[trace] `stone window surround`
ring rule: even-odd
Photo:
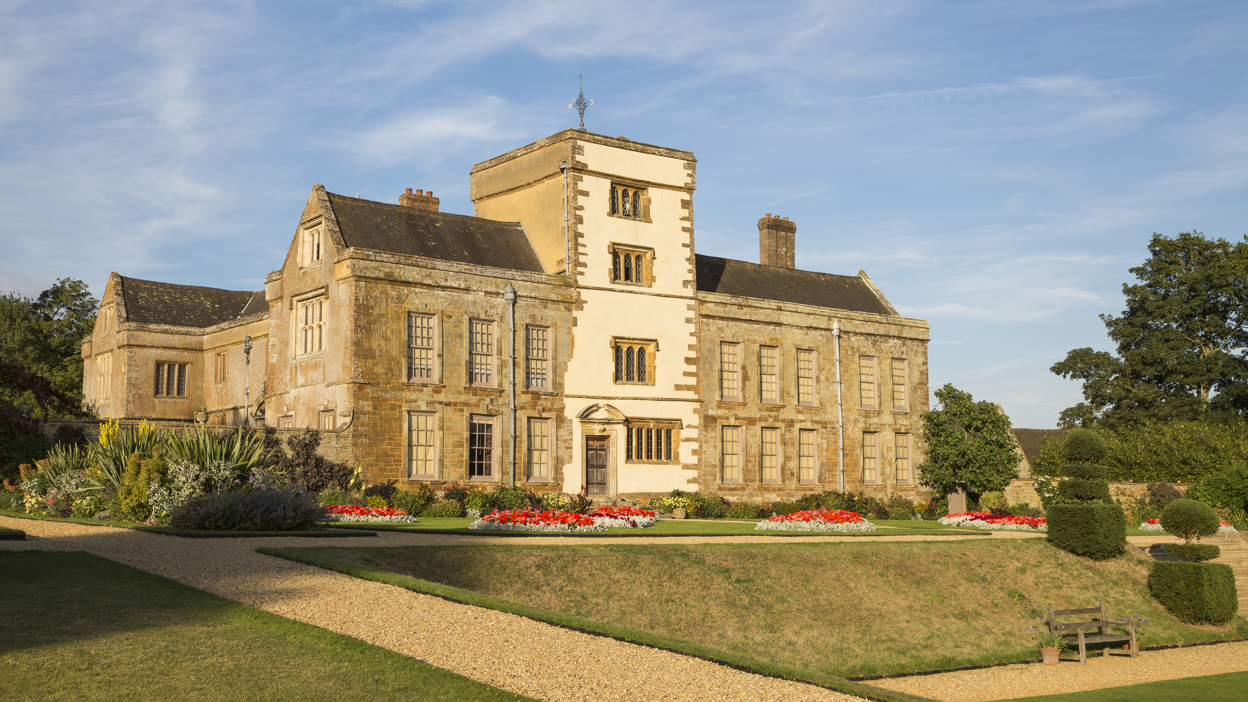
[[[321,265],[323,258],[323,247],[324,231],[322,219],[318,217],[308,222],[301,224],[301,239],[299,255],[299,266],[301,270]]]
[[[465,453],[465,469],[469,482],[500,482],[499,459],[499,425],[498,416],[483,414],[468,414],[467,419],[467,434],[465,443],[468,449]],[[472,442],[473,438],[472,429],[474,424],[487,424],[490,428],[489,436],[490,440],[490,457],[489,466],[490,474],[483,476],[472,476],[473,454]]]
[[[817,350],[812,349],[798,348],[794,350],[795,366],[795,373],[797,405],[805,407],[815,407],[819,405],[819,388],[818,379],[819,367]],[[810,374],[811,388],[809,400],[802,400],[801,387],[803,378],[801,358],[803,353],[810,353]]]
[[[291,326],[291,357],[296,362],[308,359],[323,357],[328,345],[322,336],[322,348],[306,353],[302,352],[302,342],[301,333],[305,327],[303,323],[305,306],[318,302],[323,303],[319,324],[323,329],[328,328],[330,312],[329,307],[328,286],[322,286],[290,298],[293,315],[293,322]]]
[[[650,419],[644,418],[630,418],[624,423],[625,441],[625,463],[630,464],[657,465],[677,465],[681,464],[680,451],[680,434],[682,426],[681,420]],[[653,431],[654,448],[657,454],[659,442],[663,442],[662,458],[650,459],[640,458],[638,452],[638,431],[642,432],[642,441],[651,436],[648,432]],[[660,432],[670,432],[670,441],[665,433],[661,440],[658,435]],[[670,454],[670,458],[665,457]]]
[[[759,369],[759,404],[778,405],[782,403],[781,379],[782,375],[780,347],[772,345],[760,344],[758,357]],[[763,387],[767,377],[771,378],[774,385],[775,398],[767,398]],[[766,355],[769,350],[771,354],[771,360],[774,366],[774,374],[768,375],[764,374]]]
[[[472,317],[468,318],[466,373],[468,387],[491,388],[498,388],[498,365],[499,355],[498,350],[499,336],[497,332],[499,326],[495,320]],[[486,325],[484,329],[489,335],[488,350],[484,353],[478,353],[473,347],[474,341],[472,337],[474,330],[474,326],[479,324]],[[490,374],[487,380],[478,380],[474,371],[479,356],[485,356],[482,367]]]
[[[655,280],[653,273],[655,253],[653,248],[635,245],[612,242],[607,245],[608,257],[608,278],[611,284],[651,288]],[[632,271],[632,280],[625,279],[623,262],[620,263],[620,274],[616,276],[616,258],[625,254],[631,255],[643,264],[643,269],[639,275],[635,264]]]
[[[214,382],[218,384],[226,383],[228,375],[228,351],[215,354],[215,365]]]
[[[405,463],[407,468],[406,479],[410,481],[425,481],[438,480],[439,469],[441,464],[441,454],[440,418],[438,413],[433,411],[408,410],[406,426],[407,434],[405,443],[406,447]],[[432,426],[427,430],[432,433],[430,444],[413,444],[414,420],[418,417],[428,417]],[[413,450],[419,446],[430,446],[430,473],[412,473],[415,460]]]
[[[807,485],[818,484],[819,480],[819,433],[817,429],[811,428],[798,428],[797,437],[797,449],[798,459],[797,480],[799,485]],[[803,440],[810,437],[809,445],[811,452],[809,456],[811,464],[811,476],[807,478],[802,478],[802,459],[808,457],[803,454]]]
[[[425,385],[436,385],[440,383],[441,375],[441,356],[440,352],[441,330],[440,314],[428,312],[409,311],[406,320],[406,333],[407,357],[404,364],[404,377],[406,383]],[[418,318],[426,318],[430,320],[430,343],[429,347],[419,346],[413,346],[415,323]],[[414,364],[415,350],[427,348],[430,352],[430,376],[426,378],[416,377]]]
[[[861,452],[862,456],[861,481],[863,485],[882,485],[881,474],[881,460],[880,451],[881,447],[879,443],[880,432],[863,431],[862,435]]]
[[[782,427],[760,427],[759,458],[759,475],[760,483],[768,485],[778,485],[782,483],[784,431]],[[774,462],[774,477],[769,479],[767,475],[767,460],[770,456]],[[768,433],[772,434],[772,441],[768,441]],[[772,453],[767,453],[770,446]]]
[[[743,427],[739,425],[720,425],[720,483],[725,484],[742,484],[744,479],[744,468],[742,458],[744,454],[744,435]],[[734,460],[736,466],[727,466],[727,459],[731,456]],[[729,468],[734,468],[735,475],[729,476]],[[730,446],[736,449],[731,453],[727,452]]]
[[[326,408],[318,411],[318,429],[321,431],[337,431],[337,420],[334,408]]]
[[[554,483],[555,445],[554,437],[555,421],[553,416],[527,416],[525,423],[525,457],[526,481],[532,483]],[[537,435],[545,439],[545,448],[541,449],[545,455],[545,476],[534,475],[534,469],[532,441],[534,435],[534,426],[544,427],[541,434]]]
[[[880,409],[878,357],[871,355],[858,355],[858,362],[859,367],[858,371],[860,392],[859,393],[860,406],[861,410],[874,411]]]
[[[912,459],[912,445],[911,434],[907,432],[899,432],[894,434],[895,440],[894,465],[895,481],[897,485],[911,485],[914,481]],[[903,478],[903,467],[905,476]]]
[[[719,381],[720,399],[729,402],[744,402],[742,344],[738,342],[728,342],[720,341],[719,346]]]
[[[613,178],[608,187],[606,213],[608,217],[637,222],[652,223],[649,190],[647,186],[617,178]],[[623,214],[622,195],[626,189],[629,193],[630,200],[629,209],[629,214]],[[635,193],[640,193],[639,202],[640,212],[634,214],[631,199]],[[613,202],[617,204],[615,212],[612,207]]]
[[[612,337],[610,344],[610,353],[613,383],[619,385],[654,386],[657,366],[657,353],[659,349],[658,341],[653,339],[639,339],[624,337]],[[637,349],[642,348],[646,349],[646,381],[616,379],[615,368],[615,357],[616,349],[621,347]],[[626,369],[623,375],[626,377]]]
[[[524,387],[525,391],[549,392],[553,391],[554,349],[553,329],[549,325],[531,324],[525,326],[525,346]],[[545,380],[544,384],[540,385],[532,384],[534,361],[539,361],[545,364],[542,373]],[[533,353],[537,349],[534,342],[540,342],[542,355],[538,356]],[[532,332],[543,332],[536,335]]]
[[[99,402],[108,402],[111,398],[111,370],[112,352],[107,352],[96,356],[96,369],[97,385],[96,400]]]
[[[189,368],[191,364],[165,361],[157,361],[156,366],[157,386],[154,390],[154,396],[158,399],[184,399],[188,397],[186,390],[189,383]],[[169,392],[168,383],[168,368],[176,368],[174,380],[174,392]]]
[[[909,383],[908,358],[892,358],[890,363],[892,387],[892,411],[898,413],[909,413],[910,409],[909,396]],[[901,398],[898,402],[898,385],[901,390]],[[900,364],[900,375],[898,371],[898,364]]]

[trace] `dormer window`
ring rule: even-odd
[[[614,216],[645,221],[649,221],[648,211],[649,207],[648,197],[644,188],[638,188],[626,185],[612,184],[610,191],[610,204],[609,213]]]
[[[302,265],[305,267],[317,264],[321,261],[322,253],[322,245],[321,226],[310,228],[304,230],[303,253],[303,260]]]

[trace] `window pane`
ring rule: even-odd
[[[549,477],[549,420],[542,420],[530,419],[528,425],[528,442],[530,477],[544,479]]]
[[[614,363],[615,369],[614,374],[616,382],[620,382],[624,380],[623,367],[623,355],[624,357],[623,347],[617,346],[614,350]]]
[[[155,395],[159,396],[163,395],[165,369],[164,364],[160,364],[156,364],[155,381]]]
[[[859,366],[860,370],[860,387],[861,403],[863,407],[876,407],[875,379],[875,358],[863,356],[860,360]]]
[[[799,350],[797,352],[798,387],[798,398],[799,404],[814,404],[814,375],[813,350]]]
[[[633,383],[636,379],[635,351],[633,347],[628,347],[626,350],[626,380]]]
[[[763,482],[779,482],[778,459],[778,439],[779,431],[775,428],[762,428],[761,433],[762,477]]]
[[[626,429],[624,433],[626,438],[626,460],[634,460],[634,444],[633,433],[631,429]]]
[[[633,255],[625,253],[623,257],[624,267],[624,281],[633,282],[633,277],[632,273],[633,269]]]
[[[906,409],[908,405],[907,380],[907,368],[905,359],[891,359],[892,369],[892,400],[894,409]]]
[[[656,460],[663,460],[664,448],[664,430],[659,429],[655,431],[656,449],[655,456]]]
[[[632,203],[633,207],[633,214],[634,218],[641,218],[640,195],[640,191],[634,191]]]
[[[901,483],[910,481],[910,451],[909,442],[910,436],[907,434],[895,434],[895,441],[896,474],[897,482]]]
[[[877,472],[876,433],[869,432],[863,434],[862,448],[863,456],[863,482],[868,483],[875,483],[877,480]]]
[[[721,398],[726,399],[739,399],[739,363],[738,359],[739,345],[735,343],[721,343]]]
[[[618,281],[622,280],[621,273],[621,256],[619,252],[613,252],[613,280]]]
[[[470,350],[471,382],[475,384],[492,384],[492,379],[494,346],[492,336],[493,326],[491,322],[473,320],[470,324]]]
[[[798,448],[799,460],[799,482],[812,483],[816,481],[816,448],[817,432],[813,430],[806,430],[799,430],[799,444]]]
[[[672,450],[673,430],[667,429],[669,430],[665,430],[666,436],[666,449],[665,460],[671,461],[673,453]]]
[[[527,359],[528,363],[527,376],[528,388],[549,388],[548,365],[548,329],[539,327],[527,327]]]
[[[434,443],[435,435],[435,418],[434,414],[416,413],[410,413],[409,455],[410,457],[409,476],[433,477],[435,462],[435,447]]]
[[[469,477],[492,477],[493,455],[492,451],[493,425],[492,419],[487,417],[473,417],[470,422],[469,463]]]
[[[776,347],[764,346],[760,348],[760,372],[761,386],[760,390],[762,402],[778,402],[778,390],[777,365],[778,355]]]
[[[434,378],[434,319],[432,315],[413,314],[409,316],[409,379],[429,380]]]
[[[630,192],[627,188],[622,191],[622,214],[625,216],[631,216],[631,207]]]
[[[654,429],[646,429],[646,447],[645,445],[646,460],[654,460]]]
[[[619,214],[619,192],[617,187],[613,186],[612,185],[610,193],[610,214]]]
[[[722,456],[723,481],[740,481],[740,472],[739,439],[740,427],[724,426],[722,430],[721,442]]]
[[[638,382],[647,382],[647,374],[648,370],[647,361],[647,352],[645,348],[638,348]]]
[[[186,384],[186,378],[187,366],[183,364],[176,365],[177,373],[177,396],[185,396]]]

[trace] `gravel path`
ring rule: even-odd
[[[938,674],[870,681],[881,687],[950,702],[982,702],[1067,693],[1190,677],[1248,671],[1248,641],[1156,651],[1142,651],[1139,658],[1133,660],[1124,653],[1106,658],[1098,655],[1089,658],[1086,665],[1064,660],[1057,665],[1022,664]]]
[[[555,627],[513,615],[449,602],[406,590],[255,553],[257,547],[391,546],[465,542],[482,543],[481,537],[390,534],[355,539],[259,538],[231,539],[185,539],[122,529],[0,517],[0,525],[27,531],[28,541],[0,541],[0,550],[82,550],[270,612],[324,628],[428,662],[433,665],[500,688],[545,700],[769,700],[788,702],[795,700],[851,701],[860,699],[808,685],[750,674],[702,660]],[[521,543],[587,543],[587,541],[555,538],[525,539]],[[513,537],[487,540],[517,545]],[[634,541],[656,543],[653,538]]]

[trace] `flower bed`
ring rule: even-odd
[[[1139,529],[1142,531],[1153,531],[1162,532],[1164,530],[1160,523],[1159,519],[1150,519],[1140,524]],[[1221,521],[1219,526],[1218,533],[1222,533],[1231,534],[1238,533],[1237,529],[1224,521]]]
[[[588,516],[571,512],[550,510],[539,512],[528,510],[495,510],[481,517],[469,525],[469,529],[480,530],[551,532],[606,532],[606,527],[597,524]]]
[[[326,521],[383,523],[416,523],[416,519],[403,510],[391,508],[368,507],[352,505],[338,505],[326,507],[328,514]]]
[[[937,521],[948,526],[968,527],[989,530],[1008,530],[1042,532],[1047,532],[1047,522],[1045,517],[1027,517],[1010,515],[1004,516],[997,516],[987,512],[966,512],[950,514],[942,517]]]
[[[588,515],[593,521],[597,525],[609,528],[644,528],[653,526],[656,520],[654,512],[628,506],[610,506],[593,509]]]
[[[786,515],[776,515],[756,525],[756,530],[827,532],[875,532],[877,527],[857,513],[846,510],[817,510],[805,510]]]

